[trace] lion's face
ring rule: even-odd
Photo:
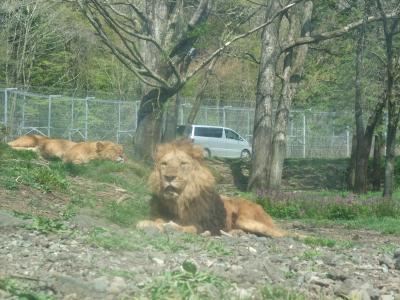
[[[96,145],[96,151],[99,158],[104,159],[110,160],[118,162],[122,162],[124,161],[123,152],[123,147],[120,145],[110,142],[105,141],[101,142],[97,142]]]
[[[167,200],[188,199],[197,197],[200,193],[202,189],[206,188],[213,187],[215,183],[212,174],[202,165],[203,152],[202,148],[194,146],[189,142],[184,141],[161,145],[158,147],[155,159],[155,169],[150,177],[149,182],[151,186],[153,193]]]
[[[158,163],[159,174],[161,181],[161,187],[163,195],[166,199],[176,198],[180,195],[187,185],[188,181],[193,180],[191,177],[195,168],[196,168],[196,164],[193,160],[193,158],[186,153],[182,151],[176,150],[177,151],[170,152],[163,156]]]

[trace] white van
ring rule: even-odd
[[[217,126],[199,125],[192,125],[191,128],[190,133],[187,137],[191,139],[195,144],[200,145],[204,148],[206,158],[207,157],[214,156],[232,158],[239,158],[248,159],[251,155],[251,146],[246,140],[233,130],[229,128]],[[183,125],[177,127],[177,134],[182,136],[184,131],[185,126]]]

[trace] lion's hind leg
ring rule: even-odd
[[[237,229],[240,229],[246,232],[251,233],[258,235],[273,237],[283,237],[287,235],[285,232],[278,229],[265,224],[256,220],[247,218],[245,217],[239,217],[236,221],[236,225]]]

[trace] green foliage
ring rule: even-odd
[[[307,250],[301,255],[301,259],[304,260],[313,260],[321,256],[322,255],[320,251],[313,249],[311,250]]]
[[[37,161],[37,154],[32,151],[13,150],[6,145],[0,143],[0,185],[7,189],[18,189],[22,185],[29,186],[42,191],[46,193],[57,190],[67,191],[69,187],[69,182],[66,177],[66,174],[62,170],[50,168],[47,164]]]
[[[29,290],[29,288],[23,287],[23,284],[19,283],[18,280],[10,278],[0,278],[0,290],[6,291],[8,293],[20,300],[51,300],[55,299],[53,296],[47,295],[42,292],[34,292]]]
[[[268,300],[266,299],[277,300],[305,300],[308,298],[303,294],[289,289],[285,287],[277,286],[273,286],[267,285],[269,286],[265,286],[262,290],[262,295],[263,299]]]
[[[223,279],[210,273],[202,272],[198,270],[195,264],[189,261],[185,261],[182,265],[181,270],[170,272],[166,272],[163,276],[152,281],[145,288],[145,294],[152,299],[210,299],[210,297],[216,297],[215,292],[218,291],[218,299],[226,299],[224,291],[230,287],[230,283]],[[209,290],[201,287],[206,287],[211,285],[214,289],[213,294],[210,294]]]
[[[62,220],[52,219],[47,218],[42,216],[34,216],[32,224],[28,225],[27,228],[37,231],[43,234],[55,233],[64,232],[68,230],[67,226],[66,226]]]
[[[314,237],[306,237],[303,242],[308,245],[313,246],[334,247],[336,245],[336,241],[331,239]]]
[[[316,219],[339,220],[354,220],[358,218],[375,217],[381,218],[384,217],[390,217],[395,218],[400,216],[400,203],[398,199],[389,199],[373,196],[367,198],[345,193],[341,195],[335,195],[333,192],[325,196],[318,193],[306,192],[300,192],[292,193],[289,192],[285,193],[278,193],[274,195],[258,197],[257,202],[264,207],[265,210],[272,215],[279,218],[290,218],[294,219],[305,218]]]
[[[141,197],[136,197],[135,199],[128,201],[127,200],[119,204],[114,202],[107,205],[103,210],[103,212],[107,219],[117,224],[124,226],[129,226],[133,224],[138,223],[136,222],[149,214],[149,207],[147,202],[142,201]]]

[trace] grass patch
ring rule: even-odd
[[[171,272],[167,272],[162,276],[149,283],[145,288],[144,294],[152,299],[226,299],[225,292],[231,285],[229,282],[222,278],[207,272],[198,271],[196,265],[191,262],[187,261],[182,264],[181,270]]]
[[[5,279],[0,279],[0,290],[3,290],[10,294],[18,299],[41,300],[51,300],[55,299],[54,297],[50,295],[46,295],[45,293],[41,292],[35,292],[28,289],[30,288],[24,286],[16,280],[11,278],[3,278]]]
[[[90,244],[110,250],[126,250],[131,251],[142,250],[149,247],[158,250],[168,252],[175,252],[187,249],[186,245],[174,239],[170,239],[168,235],[162,234],[154,236],[150,236],[140,231],[133,231],[129,233],[119,234],[114,232],[110,232],[102,228],[96,228],[90,233],[88,241]]]
[[[311,250],[304,251],[304,252],[300,257],[301,259],[306,260],[315,260],[317,258],[321,257],[322,253],[320,251],[313,249]]]
[[[275,300],[307,300],[308,298],[303,294],[296,291],[279,286],[267,286],[262,289],[261,294],[262,294],[262,298],[266,300],[268,299]]]
[[[300,219],[353,220],[369,217],[383,218],[387,217],[396,218],[400,216],[400,201],[397,199],[387,199],[380,197],[374,197],[358,196],[349,193],[333,194],[329,193],[324,195],[319,193],[301,192],[283,192],[270,195],[265,195],[258,193],[256,201],[260,204],[273,216],[280,218]]]
[[[336,241],[331,239],[314,237],[307,237],[302,241],[306,244],[314,247],[318,246],[327,247],[333,247],[336,245]]]
[[[4,144],[0,144],[0,186],[10,190],[18,190],[21,185],[29,186],[47,193],[58,190],[66,191],[69,187],[69,182],[66,177],[66,173],[58,169],[54,169],[50,167],[45,163],[39,161],[36,153],[32,151],[14,150]]]
[[[100,247],[110,250],[142,251],[149,248],[169,253],[183,251],[192,249],[194,247],[207,251],[210,255],[215,257],[232,255],[232,250],[227,248],[222,242],[211,238],[202,237],[198,235],[178,233],[173,235],[173,239],[169,234],[146,234],[145,232],[138,230],[133,230],[128,233],[119,233],[111,232],[103,228],[96,228],[89,233],[88,243]]]
[[[342,226],[348,229],[359,229],[374,230],[384,234],[389,234],[400,235],[400,221],[398,218],[386,217],[380,217],[382,218],[374,217],[361,217],[354,220],[335,220],[307,219],[302,220],[303,222],[312,224],[314,226],[328,226],[326,227],[335,226]]]

